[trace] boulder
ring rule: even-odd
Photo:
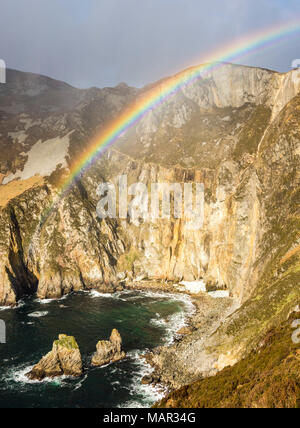
[[[143,377],[141,381],[142,384],[144,385],[148,385],[152,383],[153,383],[153,377],[151,375],[147,375]]]
[[[189,327],[182,327],[181,329],[177,331],[177,334],[180,335],[188,335],[192,333],[193,333],[193,328]]]
[[[102,366],[110,363],[111,362],[116,362],[121,360],[126,357],[126,353],[122,349],[122,341],[120,333],[115,329],[113,329],[109,340],[108,341],[104,340],[99,341],[96,346],[96,351],[93,356],[91,362],[93,366]]]
[[[28,379],[42,381],[46,376],[51,378],[64,375],[72,376],[76,377],[81,376],[83,372],[81,354],[77,343],[74,337],[61,334],[58,340],[54,341],[52,350],[39,361],[27,375]]]
[[[143,385],[151,385],[149,384],[157,385],[160,381],[160,377],[159,375],[155,370],[152,374],[146,375],[142,378],[141,383]]]

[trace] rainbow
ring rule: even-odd
[[[170,78],[166,79],[147,91],[102,130],[98,136],[92,140],[87,149],[75,162],[72,166],[67,178],[62,183],[59,189],[59,198],[63,197],[81,175],[113,144],[127,131],[131,128],[150,112],[165,102],[177,93],[181,89],[209,73],[217,67],[222,67],[223,63],[234,62],[248,55],[277,43],[294,34],[300,32],[300,20],[287,24],[269,28],[262,31],[251,34],[228,45],[207,56],[202,62],[202,65],[193,67]]]

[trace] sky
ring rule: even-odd
[[[42,0],[1,0],[0,19],[0,58],[6,62],[7,67],[47,75],[81,88],[114,86],[121,82],[139,87],[200,63],[210,52],[247,34],[300,17],[300,0],[294,0]],[[300,34],[293,36],[277,45],[239,61],[244,64],[274,69],[280,71],[288,71],[293,60],[300,57]]]

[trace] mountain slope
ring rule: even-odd
[[[135,89],[122,84],[114,88],[79,90],[49,79],[12,72],[9,87],[0,86],[0,183],[0,305],[15,305],[24,295],[36,293],[42,298],[56,297],[82,289],[112,290],[121,286],[122,281],[132,282],[143,277],[155,281],[203,280],[212,287],[228,289],[237,309],[225,318],[204,338],[199,330],[183,341],[163,350],[154,357],[154,362],[162,373],[162,379],[176,388],[205,376],[210,376],[248,356],[273,326],[284,322],[299,300],[299,254],[300,236],[299,210],[300,110],[299,81],[295,79],[294,72],[283,74],[261,69],[225,64],[205,77],[185,86],[158,108],[152,111],[127,133],[76,182],[71,190],[54,206],[58,183],[66,176],[75,159],[86,150],[91,139],[129,104],[147,93],[150,87]],[[96,213],[98,183],[111,181],[116,184],[121,174],[127,174],[129,184],[143,182],[148,188],[152,182],[181,183],[203,183],[205,189],[204,224],[201,230],[189,231],[185,219],[160,219],[156,222],[110,219],[100,220]],[[172,77],[153,84],[162,90]],[[183,79],[190,74],[187,70],[182,72]]]
[[[255,348],[273,326],[285,322],[290,312],[300,302],[300,256],[299,245],[300,217],[299,144],[300,140],[299,125],[300,96],[297,96],[286,106],[267,131],[252,165],[248,168],[236,198],[243,198],[248,189],[247,184],[249,177],[254,175],[260,187],[259,197],[261,214],[260,228],[262,233],[256,249],[256,260],[251,271],[251,281],[244,283],[243,293],[249,294],[240,308],[225,319],[216,331],[207,338],[194,333],[190,340],[194,345],[190,348],[183,342],[166,349],[152,359],[160,369],[167,382],[170,378],[169,367],[176,366],[177,372],[170,382],[175,388],[181,385],[183,376],[191,382],[204,376],[210,376],[227,366],[233,365]],[[242,228],[241,222],[238,228]]]
[[[77,250],[68,262],[58,263],[52,275],[63,278],[71,263],[77,272],[78,258],[84,249],[85,257],[92,258],[91,248],[92,234],[86,233],[91,227],[89,218],[93,218],[92,224],[98,235],[102,235],[103,224],[96,218],[95,209],[97,203],[96,188],[100,181],[116,181],[119,174],[128,174],[129,182],[142,181],[149,186],[150,181],[183,182],[204,182],[206,198],[204,228],[193,234],[178,220],[174,219],[167,223],[160,219],[157,224],[127,225],[120,251],[130,252],[136,249],[138,256],[129,270],[118,272],[119,266],[115,262],[107,266],[109,282],[117,280],[118,275],[131,277],[138,275],[171,280],[204,278],[207,282],[228,288],[240,300],[246,299],[252,292],[252,275],[256,275],[254,266],[259,256],[259,248],[264,232],[264,210],[262,194],[262,181],[254,164],[257,150],[270,125],[274,113],[282,102],[280,95],[283,86],[292,95],[298,91],[290,74],[284,75],[265,70],[227,64],[183,88],[172,98],[145,117],[116,144],[110,155],[99,160],[61,204],[65,213],[52,212],[47,221],[52,225],[53,237],[44,237],[43,211],[38,197],[36,229],[29,228],[30,249],[22,246],[26,265],[33,264],[38,277],[49,276],[49,267],[57,257],[56,250],[66,255],[72,227],[76,227],[76,222],[65,222],[64,217],[70,215],[67,208],[71,199],[79,203],[86,215],[82,215],[83,236],[71,244]],[[11,122],[2,127],[1,143],[10,149],[11,162],[2,161],[3,181],[0,192],[7,203],[8,184],[17,179],[16,186],[26,187],[26,180],[37,175],[44,177],[47,194],[44,210],[55,195],[55,185],[66,169],[108,120],[114,117],[132,100],[147,92],[148,88],[136,90],[123,84],[115,88],[78,90],[47,78],[10,71],[8,86],[0,90],[15,102],[25,96],[26,108],[21,114],[17,108]],[[56,106],[46,115],[30,108],[29,98],[40,106],[52,90]],[[63,232],[61,247],[45,245],[44,252],[41,246],[59,235]],[[3,252],[8,255],[11,237],[6,235]],[[96,266],[107,256],[100,247]],[[60,98],[71,99],[68,108],[62,107]],[[109,257],[115,260],[119,259],[119,252],[108,251]],[[2,273],[10,268],[4,256],[2,264]],[[28,260],[29,252],[39,254],[36,260]],[[3,273],[3,287],[9,287],[7,275]],[[82,273],[79,269],[76,287],[80,287]],[[121,223],[115,220],[114,230],[123,229]],[[3,214],[12,209],[7,204],[3,209]],[[12,205],[21,205],[18,200],[12,200]],[[104,271],[94,277],[103,278]],[[156,84],[162,86],[166,84],[164,80]],[[26,213],[26,193],[23,207]],[[60,90],[63,97],[55,97]],[[183,78],[190,73],[183,71]],[[70,90],[74,96],[68,98]],[[8,156],[5,149],[2,156]]]
[[[296,315],[295,313],[286,321],[269,331],[259,345],[259,351],[253,352],[234,366],[225,368],[215,376],[197,382],[173,392],[154,407],[181,408],[300,408],[300,379],[299,370],[300,358],[299,347],[291,341],[292,330],[291,326]]]

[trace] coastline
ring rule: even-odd
[[[153,349],[144,356],[146,361],[153,369],[152,373],[144,381],[165,392],[165,395],[174,390],[198,380],[202,377],[199,371],[196,370],[197,363],[191,355],[194,357],[196,352],[217,329],[222,323],[225,318],[237,308],[236,302],[231,298],[214,298],[203,292],[195,294],[180,291],[174,287],[170,286],[166,291],[171,293],[182,294],[189,297],[194,307],[194,311],[186,315],[184,327],[179,329],[174,335],[172,343],[167,345],[157,347]],[[144,289],[143,285],[140,289]]]
[[[45,401],[44,391],[50,388],[53,382],[60,388],[61,396],[64,390],[74,390],[74,397],[80,394],[81,388],[91,388],[95,378],[101,376],[101,370],[90,368],[90,358],[100,334],[98,330],[96,319],[103,320],[99,327],[105,331],[113,326],[119,327],[123,326],[125,341],[127,345],[128,357],[123,364],[111,364],[109,369],[105,369],[104,384],[112,380],[111,386],[105,386],[118,397],[122,397],[122,401],[116,406],[141,407],[149,408],[156,402],[164,397],[166,392],[141,383],[142,378],[152,372],[152,368],[141,356],[159,345],[166,345],[172,342],[178,325],[182,326],[193,307],[190,302],[190,298],[182,294],[169,293],[164,289],[158,289],[157,285],[139,290],[129,288],[111,293],[93,290],[87,290],[68,294],[56,299],[40,299],[35,295],[22,299],[16,308],[7,307],[4,318],[6,323],[12,327],[14,322],[20,323],[19,329],[24,332],[16,342],[10,334],[5,355],[6,361],[1,371],[1,379],[7,379],[8,392],[22,384],[22,389],[29,391],[34,396],[39,404],[38,392],[42,390]],[[61,378],[33,384],[24,376],[32,367],[49,349],[49,345],[56,334],[62,332],[74,335],[77,339],[83,353],[84,363],[89,377],[81,380]],[[89,339],[81,335],[90,323]],[[33,344],[27,340],[23,343],[27,335],[35,335],[35,340]],[[24,346],[24,354],[20,355],[16,353],[16,345],[18,349]],[[125,382],[117,383],[118,376],[126,376]],[[44,335],[39,335],[40,329],[44,329]],[[130,311],[138,316],[132,317]],[[126,389],[128,395],[123,396]],[[86,318],[87,326],[83,323]],[[56,322],[58,316],[61,320]]]
[[[193,307],[190,311],[185,311],[184,316],[184,321],[174,332],[168,343],[154,348],[145,353],[139,355],[140,360],[142,360],[145,367],[145,374],[141,380],[141,384],[143,385],[155,394],[157,394],[161,397],[155,402],[159,401],[168,395],[174,388],[172,388],[171,382],[166,381],[163,377],[160,369],[153,359],[153,355],[157,355],[165,350],[170,349],[176,344],[181,342],[193,331],[195,331],[195,325],[203,297],[201,292],[201,297],[186,291],[180,289],[171,282],[145,280],[143,281],[131,281],[125,285],[124,290],[144,292],[151,292],[155,294],[161,293],[170,295],[170,297],[180,296],[184,299],[188,298]]]
[[[184,364],[182,364],[186,350],[192,348],[196,342],[209,336],[216,327],[232,304],[232,299],[214,298],[203,292],[196,295],[178,288],[172,282],[156,281],[142,281],[132,281],[118,285],[118,289],[111,292],[107,290],[85,290],[86,292],[97,293],[101,294],[106,291],[106,295],[131,291],[158,294],[170,295],[170,298],[178,296],[178,298],[186,303],[186,308],[182,311],[177,319],[166,321],[166,343],[137,355],[145,369],[143,375],[138,382],[156,396],[154,403],[163,397],[173,390],[200,378]],[[26,303],[24,301],[20,301],[17,307]],[[68,296],[62,296],[62,298],[52,300],[59,300],[64,299]],[[43,305],[44,301],[39,299],[39,303]],[[47,298],[44,303],[49,302]]]
[[[180,290],[170,282],[143,281],[135,282],[125,285],[128,290],[161,292],[186,296],[191,300],[194,310],[186,314],[185,319],[184,326],[178,326],[178,329],[173,336],[172,342],[168,344],[154,348],[144,355],[140,356],[152,367],[152,372],[142,379],[143,383],[152,387],[166,395],[176,389],[200,379],[202,376],[200,372],[196,370],[197,363],[194,358],[196,352],[217,329],[222,323],[224,319],[238,307],[236,302],[231,298],[215,298],[204,292],[200,292],[196,294]],[[215,368],[211,367],[212,374],[214,374]],[[205,365],[206,361],[200,361]]]

